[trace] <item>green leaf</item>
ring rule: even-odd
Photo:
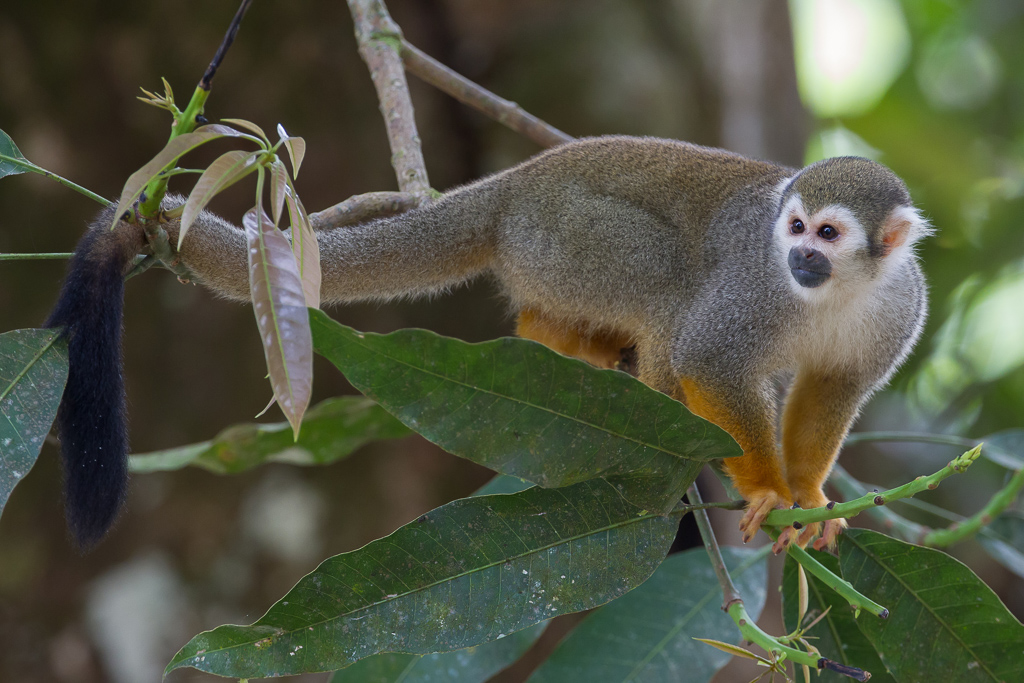
[[[68,374],[68,362],[66,342],[60,338],[60,330],[44,329],[27,329],[11,331],[0,335],[0,512],[5,505],[14,487],[34,465],[57,412]]]
[[[1024,469],[1024,429],[1012,429],[995,433],[982,439],[983,443],[982,456],[1010,470],[1017,470]]]
[[[517,493],[528,488],[533,485],[528,482],[519,478],[507,475],[497,475],[474,493],[475,496],[485,495],[506,494]]]
[[[403,330],[387,335],[358,332],[335,322],[318,310],[309,312],[316,351],[333,362],[357,389],[374,399],[410,427],[448,451],[504,474],[510,474],[547,487],[562,486],[594,478],[628,474],[637,484],[646,478],[648,486],[632,486],[633,503],[647,509],[663,511],[671,508],[708,459],[740,455],[740,449],[725,431],[691,414],[681,403],[653,390],[623,372],[599,370],[577,360],[565,357],[529,340],[506,338],[473,345],[420,330]]]
[[[0,130],[0,154],[15,159],[27,160],[12,139],[2,130]],[[0,178],[7,176],[24,173],[27,168],[17,163],[4,159],[0,159]]]
[[[386,653],[364,659],[347,668],[334,673],[328,683],[441,683],[447,681],[457,681],[461,683],[483,683],[519,659],[533,644],[541,634],[546,626],[546,622],[494,641],[452,652],[421,655]]]
[[[903,683],[930,681],[955,681],[962,683],[1002,681],[1008,683],[1024,680],[1024,629],[990,589],[966,566],[942,552],[905,543],[868,530],[850,529],[840,537],[839,550],[842,575],[860,591],[877,602],[891,606],[891,615],[884,621],[864,612],[856,621],[895,679]]]
[[[874,683],[892,683],[894,679],[889,675],[870,642],[858,627],[853,611],[848,602],[829,587],[809,573],[805,573],[808,585],[808,610],[805,625],[817,618],[827,609],[832,608],[818,623],[807,631],[806,635],[823,656],[845,665],[859,668],[870,672]],[[787,555],[785,562],[782,587],[783,615],[786,631],[791,633],[797,629],[798,578],[798,563]],[[808,548],[807,552],[829,570],[839,576],[839,560],[833,555]],[[823,670],[817,679],[823,683],[839,683],[850,679],[835,672]],[[877,617],[866,615],[868,619]]]
[[[251,296],[272,386],[277,403],[293,428],[295,437],[298,438],[301,420],[309,402],[312,390],[313,352],[308,313],[301,282],[290,244],[282,232],[275,227],[261,207],[257,205],[243,216],[243,225],[246,236]]]
[[[704,548],[695,548],[669,557],[642,586],[591,614],[564,639],[553,653],[529,679],[529,683],[561,683],[565,681],[634,681],[674,683],[709,681],[732,657],[693,639],[698,636],[737,644],[743,639],[731,618],[721,610],[722,592]],[[723,555],[749,614],[757,620],[766,600],[767,560],[758,550],[724,547]]]
[[[1008,569],[1020,577],[1024,579],[1024,513],[1011,509],[1004,512],[994,519],[988,526],[981,529],[977,539],[990,555]]]
[[[560,489],[531,488],[516,494],[473,497],[456,500],[355,551],[330,558],[302,580],[252,626],[223,626],[195,637],[171,660],[166,672],[187,666],[226,676],[259,677],[336,670],[383,651],[419,654],[456,650],[495,640],[561,614],[589,609],[619,597],[646,580],[663,560],[678,527],[678,516],[653,516],[628,503],[614,486],[599,479]]]
[[[362,397],[339,397],[322,402],[308,411],[303,419],[300,435],[296,442],[289,423],[259,424],[254,423],[231,426],[219,433],[212,441],[151,453],[129,456],[129,467],[134,473],[174,470],[189,466],[197,466],[219,474],[239,473],[268,462],[274,462],[298,465],[325,465],[340,460],[370,441],[403,437],[413,433],[374,402]]]

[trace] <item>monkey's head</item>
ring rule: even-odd
[[[820,161],[808,166],[784,184],[774,234],[778,252],[789,268],[793,290],[804,299],[816,298],[835,288],[859,288],[882,279],[896,267],[913,256],[913,245],[932,230],[913,204],[905,184],[888,168],[869,160],[856,157],[838,157]]]

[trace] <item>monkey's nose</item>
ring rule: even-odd
[[[788,257],[788,263],[794,278],[801,286],[811,288],[819,286],[829,278],[831,273],[831,264],[827,256],[816,249],[800,246],[793,246],[790,251]]]

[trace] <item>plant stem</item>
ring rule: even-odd
[[[72,257],[74,253],[68,253],[62,252],[60,253],[0,253],[0,261],[38,260],[50,260],[67,259]]]
[[[994,495],[983,509],[959,523],[955,523],[945,529],[934,530],[926,534],[923,540],[923,545],[934,547],[946,547],[978,532],[1011,504],[1024,486],[1024,469],[1017,471],[1011,478],[1009,482]]]
[[[742,599],[732,581],[722,555],[705,509],[698,509],[694,511],[694,516],[707,552],[723,593],[723,611],[728,611],[734,603],[739,603],[742,607]],[[702,505],[703,503],[697,486],[695,482],[687,489],[687,500],[693,505]]]
[[[861,512],[897,499],[913,496],[923,491],[936,488],[941,481],[957,472],[962,472],[980,456],[981,446],[977,446],[950,462],[946,467],[929,476],[921,476],[908,483],[881,493],[870,493],[854,500],[844,503],[830,503],[829,506],[807,509],[774,510],[767,517],[766,524],[777,527],[791,526],[795,521],[805,525],[830,519],[854,517]]]
[[[56,181],[65,186],[78,192],[104,206],[108,206],[111,202],[107,199],[71,181],[41,167],[22,157],[12,157],[4,154],[0,154],[0,161],[10,162],[20,166],[31,172],[39,174]]]
[[[979,440],[949,435],[922,433],[885,431],[877,432],[857,432],[849,434],[844,443],[848,445],[866,442],[908,442],[940,444],[969,449],[973,448],[979,444]]]
[[[889,615],[889,610],[858,592],[851,584],[832,572],[819,562],[804,549],[795,544],[790,544],[786,551],[801,565],[809,572],[831,588],[848,602],[858,612],[863,609],[885,620]],[[777,529],[766,530],[774,541],[780,533]]]
[[[914,543],[920,543],[922,538],[932,529],[907,519],[895,512],[887,506],[874,506],[866,510],[866,514],[880,523],[887,532],[895,533],[899,537],[906,541]],[[829,481],[846,499],[853,499],[863,495],[863,491],[868,487],[853,477],[837,463],[829,476]],[[904,499],[903,502],[908,502],[912,499]]]

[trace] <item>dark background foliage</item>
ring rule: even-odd
[[[389,7],[411,43],[572,135],[641,134],[684,139],[795,165],[824,152],[874,153],[906,179],[918,203],[941,232],[921,249],[932,292],[932,316],[918,350],[888,392],[874,399],[859,427],[944,431],[975,436],[1021,425],[1024,411],[1024,239],[1020,228],[1024,175],[1024,6],[1014,0],[874,2],[875,12],[894,12],[906,32],[873,49],[884,58],[846,105],[798,93],[791,22],[809,3],[681,0],[391,0]],[[134,477],[127,512],[103,545],[87,556],[76,555],[63,530],[57,449],[47,446],[33,472],[15,491],[0,523],[0,679],[30,682],[131,680],[162,665],[192,633],[225,622],[251,622],[323,557],[360,546],[445,501],[466,494],[487,478],[487,471],[447,455],[417,436],[370,446],[340,465],[312,470],[272,466],[229,478],[192,470]],[[140,86],[154,91],[165,76],[184,104],[236,8],[233,2],[148,3],[38,0],[0,6],[0,124],[30,159],[109,198],[166,140],[168,117],[134,99]],[[370,79],[357,53],[345,4],[314,0],[255,4],[216,82],[207,117],[245,117],[269,129],[279,121],[311,146],[297,184],[307,207],[316,211],[356,193],[395,188],[387,144]],[[226,425],[250,420],[271,398],[251,311],[154,271],[128,284],[124,326],[133,452],[142,452],[208,439]],[[442,190],[510,165],[538,151],[534,145],[410,78],[431,184]],[[24,175],[0,182],[0,252],[69,251],[96,208],[90,201],[40,177]],[[383,331],[417,325],[475,342],[511,332],[511,321],[495,288],[483,281],[436,300],[334,309],[333,316],[360,329]],[[56,296],[64,264],[51,262],[0,263],[2,330],[39,326]],[[935,447],[850,448],[842,462],[865,481],[890,484],[934,469],[955,453]],[[969,476],[943,486],[944,505],[972,513],[999,482],[999,472],[980,463]],[[1021,582],[966,544],[956,549],[1020,617],[1024,612]],[[797,32],[797,53],[813,60],[843,48],[832,36]],[[315,400],[351,391],[339,373],[318,360]],[[214,209],[236,221],[252,202],[249,190],[238,189],[217,200]],[[174,680],[213,680],[196,672],[174,676]],[[721,515],[722,528],[732,529],[735,516]],[[197,154],[197,166],[220,150]]]

